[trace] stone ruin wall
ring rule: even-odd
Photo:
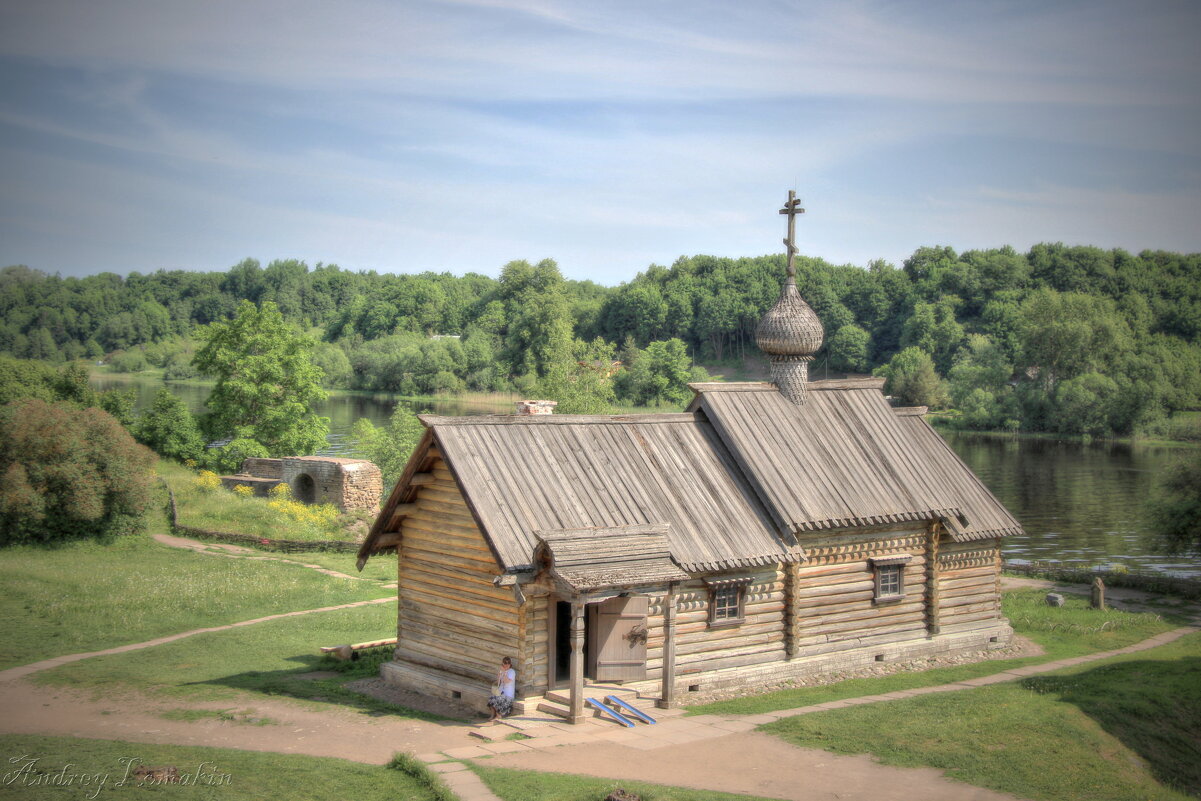
[[[295,499],[317,504],[330,503],[343,511],[362,510],[375,511],[379,506],[383,491],[381,470],[373,463],[366,460],[311,456],[307,457],[287,457],[280,459],[250,458],[245,460],[238,475],[220,477],[224,486],[231,489],[239,485],[251,486],[257,494],[264,495],[275,485],[287,482]]]

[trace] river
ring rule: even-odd
[[[953,448],[1020,521],[1026,534],[1005,539],[1002,555],[1012,562],[1041,561],[1079,566],[1120,565],[1130,569],[1201,577],[1201,558],[1168,557],[1156,552],[1154,540],[1147,529],[1144,503],[1158,474],[1183,452],[1177,447],[1136,443],[1081,443],[1031,437],[1000,437],[958,432],[942,433]],[[484,400],[400,400],[391,395],[334,391],[316,411],[330,419],[330,446],[324,453],[335,455],[348,453],[344,440],[356,420],[365,417],[377,425],[385,425],[399,401],[419,412],[459,415],[511,412],[512,406],[500,398]],[[135,388],[138,410],[149,405],[162,382],[149,376],[101,375],[92,377],[95,389]],[[203,384],[171,382],[168,386],[198,413],[211,388]]]

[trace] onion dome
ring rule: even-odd
[[[804,357],[810,360],[823,344],[824,329],[818,316],[799,294],[793,277],[789,276],[776,303],[764,316],[756,328],[756,344],[774,363],[777,357],[783,357],[787,360],[794,360]]]

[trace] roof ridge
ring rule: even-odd
[[[763,381],[755,382],[747,381],[745,382],[691,382],[686,385],[696,393],[723,391],[777,391],[775,384],[769,381]]]
[[[697,422],[699,415],[689,412],[672,413],[623,414],[609,415],[571,415],[565,414],[521,415],[507,414],[460,416],[444,416],[427,414],[417,415],[418,419],[428,427],[437,426],[538,425],[654,424],[687,423]]]
[[[868,377],[832,379],[810,381],[807,385],[807,390],[818,391],[864,389],[882,389],[886,381],[883,377],[866,376]]]

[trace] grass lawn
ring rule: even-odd
[[[1127,799],[1186,799],[1184,792],[1201,793],[1201,761],[1198,757],[1201,723],[1201,634],[1192,634],[1166,646],[1014,682],[954,693],[937,694],[784,719],[762,728],[798,746],[821,748],[839,753],[869,753],[890,765],[935,767],[955,779],[1041,801],[1123,801]]]
[[[1176,627],[1155,615],[1124,612],[1112,609],[1101,611],[1091,609],[1086,600],[1071,595],[1065,596],[1065,606],[1057,608],[1046,606],[1044,590],[1010,590],[1003,595],[1003,611],[1017,633],[1028,637],[1041,645],[1046,651],[1044,656],[989,661],[916,672],[905,672],[883,677],[851,679],[833,684],[784,690],[688,707],[690,714],[757,714],[855,697],[955,682],[999,672],[1017,667],[1124,647]]]
[[[476,762],[470,766],[496,795],[507,801],[600,801],[615,789],[620,788],[638,795],[645,801],[771,801],[762,797],[676,787],[639,782],[598,778],[589,776],[493,768]]]
[[[387,583],[395,583],[398,579],[396,558],[395,554],[380,554],[369,559],[360,573],[356,566],[356,555],[348,553],[321,552],[271,554],[274,556],[306,564],[314,564],[349,575]]]
[[[33,679],[40,683],[71,687],[100,694],[127,689],[153,692],[167,698],[194,701],[228,701],[253,704],[253,696],[285,696],[358,709],[368,713],[387,713],[432,719],[436,717],[363,696],[343,687],[347,681],[378,676],[380,663],[390,657],[391,648],[386,647],[363,653],[355,662],[341,662],[319,654],[319,647],[378,639],[394,635],[396,616],[395,602],[288,618],[225,631],[202,634],[141,651],[87,659],[35,674]],[[305,680],[301,675],[315,670],[337,671],[338,677]]]
[[[292,801],[324,801],[330,798],[345,798],[360,801],[432,801],[435,797],[420,781],[399,770],[336,759],[205,747],[167,746],[76,738],[2,735],[0,739],[0,752],[5,755],[4,784],[0,786],[0,796],[33,801],[73,801],[77,799],[220,799],[224,801],[259,801],[263,799],[288,799]],[[137,778],[125,774],[129,759],[134,766],[175,766],[186,783],[137,786]],[[36,760],[27,771],[17,772],[31,760]],[[11,757],[27,757],[19,763],[10,762]],[[67,787],[67,776],[75,780]]]
[[[0,599],[0,669],[66,654],[102,649],[202,627],[230,623],[278,613],[336,605],[395,594],[372,582],[333,578],[299,566],[275,562],[225,558],[166,547],[156,543],[146,534],[103,543],[81,542],[54,548],[14,546],[0,550],[0,582],[5,587]],[[164,530],[165,522],[160,514],[152,517],[152,530]],[[395,632],[394,623],[380,630]]]

